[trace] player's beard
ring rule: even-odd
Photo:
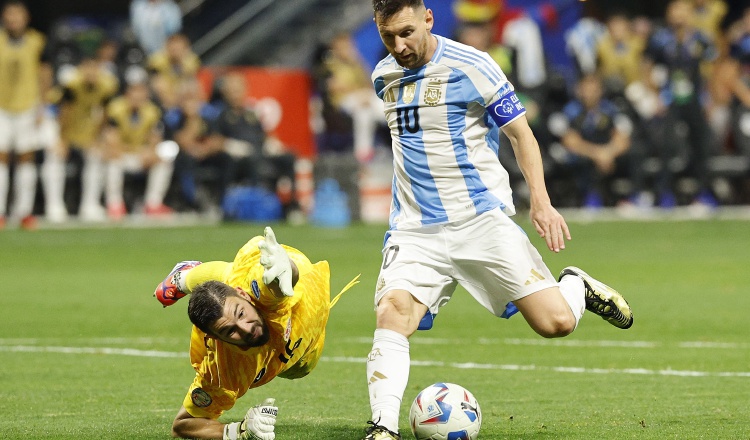
[[[258,326],[254,327],[254,329],[259,327],[260,331],[256,337],[255,331],[247,335],[243,340],[243,347],[247,348],[258,347],[263,345],[267,343],[270,339],[270,333],[268,327],[265,322],[261,320]]]

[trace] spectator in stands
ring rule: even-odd
[[[201,64],[199,58],[191,49],[190,42],[186,36],[178,33],[168,37],[164,48],[150,55],[147,61],[147,68],[150,74],[162,76],[174,84],[193,78],[197,74]]]
[[[462,43],[488,53],[492,58],[501,68],[511,82],[514,82],[513,54],[511,49],[494,41],[494,24],[491,22],[478,22],[465,22],[460,24],[456,32],[456,40]]]
[[[489,23],[493,29],[494,41],[513,51],[515,62],[514,74],[517,81],[513,83],[517,89],[536,95],[534,89],[543,86],[547,78],[545,64],[545,57],[542,42],[541,28],[555,25],[558,14],[577,2],[569,0],[555,0],[538,2],[532,6],[514,7],[508,7],[506,0],[454,0],[453,7],[456,16],[461,23]]]
[[[148,170],[144,212],[150,216],[163,216],[173,212],[163,202],[171,181],[175,151],[170,151],[166,148],[159,149],[162,138],[160,119],[161,111],[149,98],[149,90],[144,77],[141,81],[128,84],[124,95],[113,99],[106,107],[107,125],[104,130],[103,136],[107,157],[106,199],[108,215],[115,220],[120,220],[127,212],[123,194],[125,172],[142,172]]]
[[[598,71],[608,89],[612,89],[622,92],[627,85],[639,78],[639,71],[645,45],[644,39],[633,31],[630,19],[623,13],[615,13],[608,18],[606,24],[607,30],[597,45]]]
[[[172,0],[133,0],[130,6],[130,16],[131,26],[141,47],[149,54],[151,54],[163,48],[169,36],[181,31],[182,21],[182,15],[178,5]]]
[[[744,9],[741,20],[733,27],[733,31],[730,36],[730,65],[731,73],[729,77],[729,87],[733,94],[734,100],[732,107],[732,123],[734,139],[738,152],[750,159],[750,5]]]
[[[207,104],[203,98],[199,84],[195,80],[183,82],[180,87],[179,108],[175,115],[170,115],[167,131],[172,132],[172,138],[179,144],[180,152],[176,159],[176,175],[184,196],[189,204],[204,211],[218,210],[231,179],[234,166],[232,157],[224,150],[223,137],[217,132],[215,123],[218,113],[215,108]]]
[[[313,173],[316,188],[326,179],[334,179],[347,196],[349,209],[353,220],[358,220],[360,216],[360,163],[354,155],[354,131],[352,117],[338,105],[338,97],[330,87],[338,82],[331,80],[335,72],[331,69],[335,64],[330,63],[330,59],[334,56],[329,43],[318,50],[311,70],[317,94],[314,109],[318,111],[316,129],[316,155]]]
[[[245,76],[240,72],[228,74],[221,78],[221,95],[225,105],[216,122],[216,130],[224,139],[224,150],[234,158],[236,165],[232,183],[254,186],[261,186],[279,195],[287,219],[297,221],[301,213],[296,197],[295,164],[296,156],[287,152],[280,141],[267,133],[255,109],[247,105],[247,86]]]
[[[626,176],[633,182],[635,189],[634,193],[639,194],[643,188],[643,178],[640,170],[641,162],[631,148],[631,136],[633,124],[630,119],[611,102],[603,98],[603,88],[600,78],[595,74],[583,75],[577,86],[577,99],[569,103],[562,112],[563,117],[557,125],[556,132],[560,137],[562,145],[573,155],[567,164],[575,170],[580,189],[584,194],[584,207],[596,209],[605,205],[605,197],[610,196],[609,185],[612,177],[617,175]]]
[[[52,77],[51,70],[47,61],[49,57],[45,50],[45,38],[43,34],[28,27],[30,17],[28,10],[21,1],[9,0],[2,7],[2,29],[0,29],[0,228],[4,227],[9,183],[9,162],[11,153],[15,153],[14,200],[13,215],[19,219],[22,227],[30,229],[35,227],[35,219],[32,215],[36,189],[37,171],[35,161],[35,153],[40,147],[37,135],[37,127],[41,121],[39,106],[46,91],[51,85]]]
[[[119,48],[116,41],[109,39],[104,39],[97,49],[95,57],[101,68],[105,70],[117,78],[119,71],[118,73],[117,59]]]
[[[353,121],[354,151],[355,157],[361,162],[368,162],[374,154],[375,133],[379,124],[384,126],[385,122],[382,111],[382,103],[375,94],[370,81],[369,71],[356,48],[350,34],[342,33],[333,38],[330,44],[330,49],[324,60],[325,67],[328,73],[327,84],[327,91],[333,105],[339,109],[349,114]]]
[[[728,6],[724,0],[692,0],[694,9],[693,22],[694,26],[710,38],[717,45],[721,45],[723,38],[721,27],[722,22],[728,11]]]
[[[713,208],[718,204],[710,189],[710,176],[707,162],[712,153],[712,133],[699,97],[704,89],[704,83],[701,73],[701,64],[706,61],[713,61],[717,55],[716,49],[709,38],[693,26],[693,5],[687,0],[673,0],[667,7],[666,19],[668,27],[659,29],[653,34],[647,46],[645,56],[653,65],[652,74],[659,78],[660,96],[669,111],[665,122],[668,126],[669,135],[665,137],[668,142],[686,142],[689,147],[690,162],[693,176],[697,179],[699,190],[694,200],[695,204]],[[666,200],[675,199],[673,194],[667,193],[660,195]],[[681,138],[680,134],[686,127],[689,133]],[[670,204],[662,201],[663,206]],[[676,146],[673,151],[680,150]]]
[[[105,121],[104,112],[105,107],[118,92],[119,84],[117,78],[107,70],[93,57],[86,57],[62,86],[62,96],[58,106],[59,110],[58,120],[60,128],[60,147],[55,155],[51,155],[45,162],[48,177],[52,186],[63,188],[65,181],[65,162],[71,149],[81,150],[84,160],[84,165],[81,178],[82,188],[79,216],[83,221],[98,221],[106,218],[105,211],[100,202],[104,185],[103,145],[101,137],[103,125]]]

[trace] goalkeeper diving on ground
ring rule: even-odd
[[[236,440],[240,439],[271,440],[275,438],[274,428],[278,409],[271,398],[249,410],[242,421],[225,424],[216,420],[250,389],[264,385],[276,377],[295,379],[307,376],[316,365],[322,353],[329,311],[343,292],[357,283],[356,279],[349,283],[336,298],[330,301],[329,266],[326,261],[313,263],[299,250],[278,243],[272,229],[266,226],[263,237],[254,237],[241,248],[232,262],[214,261],[210,262],[186,261],[177,264],[155,291],[155,296],[166,307],[190,293],[188,314],[193,326],[190,344],[190,360],[197,374],[172,425],[172,435],[183,438]]]

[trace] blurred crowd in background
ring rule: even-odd
[[[285,219],[296,224],[311,219],[332,223],[363,219],[386,220],[390,186],[390,135],[370,80],[370,70],[349,32],[324,42],[308,71],[313,85],[310,122],[316,137],[316,155],[303,159],[272,134],[262,112],[248,96],[248,90],[265,86],[249,83],[243,73],[227,68],[208,85],[200,81],[201,62],[181,28],[181,14],[173,0],[132,0],[130,15],[120,28],[86,32],[87,38],[75,37],[60,27],[48,35],[29,27],[29,11],[21,1],[9,0],[3,5],[0,35],[0,228],[10,223],[33,230],[40,215],[48,222],[118,222],[132,215],[162,218],[188,213],[257,220]],[[683,205],[709,211],[721,205],[750,204],[750,5],[741,16],[728,17],[724,0],[678,0],[668,3],[663,17],[644,17],[611,10],[606,17],[583,17],[564,33],[566,51],[576,68],[573,75],[557,72],[546,60],[541,31],[550,18],[503,8],[500,0],[456,0],[452,4],[458,23],[451,38],[490,53],[514,84],[542,150],[550,195],[558,207],[584,207],[592,212],[608,206],[628,211],[669,210]],[[499,157],[510,173],[519,206],[525,206],[528,192],[507,141]],[[308,179],[315,182],[315,201],[307,200]],[[386,206],[364,203],[378,196]]]

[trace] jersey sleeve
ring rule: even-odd
[[[470,61],[462,70],[466,77],[471,83],[473,87],[464,87],[466,102],[477,102],[485,107],[489,115],[500,128],[507,125],[525,113],[526,109],[515,94],[513,85],[509,82],[497,63],[485,52],[475,51],[477,52],[467,52],[463,57]]]
[[[206,335],[198,329],[193,327],[190,346],[190,356],[196,375],[183,401],[183,405],[190,415],[197,418],[203,418],[216,419],[225,411],[232,408],[239,397],[236,392],[221,387],[221,374],[214,350],[210,355],[206,346]]]
[[[191,291],[199,285],[208,281],[223,281],[231,271],[232,265],[229,263],[221,261],[212,261],[203,263],[189,270],[185,278],[185,284],[188,290]]]

